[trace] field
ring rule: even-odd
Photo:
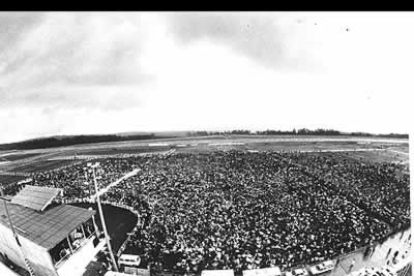
[[[182,148],[182,151],[191,151],[198,150],[196,151],[211,150],[226,150],[237,149],[241,150],[278,151],[307,151],[330,150],[342,150],[365,149],[370,148],[379,149],[381,145],[375,144],[360,144],[356,141],[342,142],[334,142],[326,141],[320,142],[312,141],[308,142],[296,141],[284,141],[278,142],[272,141],[266,142],[254,141],[253,143],[247,142],[229,141],[231,142],[224,142],[202,143],[197,144]]]
[[[38,160],[40,161],[27,163],[11,167],[9,167],[7,171],[14,172],[30,173],[47,171],[69,165],[80,161],[78,160]]]
[[[409,149],[408,145],[407,147],[400,146],[398,147],[390,147],[390,151],[391,150],[399,152],[403,152],[407,154],[409,153]]]
[[[169,147],[160,147],[140,146],[136,147],[136,146],[122,148],[112,147],[108,146],[110,147],[91,149],[83,149],[76,153],[76,156],[81,156],[85,155],[89,156],[91,155],[95,156],[106,155],[130,154],[136,154],[150,152],[166,151],[164,150],[171,148]],[[61,155],[64,156],[72,156],[74,155],[70,152],[66,155]]]
[[[349,152],[339,153],[342,155],[355,160],[366,162],[370,162],[379,163],[388,162],[403,163],[407,161],[408,161],[407,156],[391,151],[363,151],[359,152]]]
[[[26,176],[20,176],[8,175],[4,175],[0,174],[0,186],[2,185],[11,184],[9,183],[17,182],[23,180],[27,178]]]
[[[136,154],[152,152],[163,152],[174,148],[176,152],[194,152],[238,150],[263,151],[301,151],[308,152],[329,151],[340,152],[344,157],[369,162],[394,162],[408,164],[408,139],[389,139],[358,137],[338,137],[306,136],[302,137],[290,136],[266,136],[233,135],[229,136],[187,137],[137,141],[130,141],[90,144],[44,149],[7,152],[2,152],[0,156],[0,171],[24,173],[35,173],[58,168],[82,161],[74,158],[91,157],[105,157],[126,154]],[[2,181],[6,182],[17,181],[22,178],[18,177],[1,176]]]
[[[1,156],[0,157],[0,161],[14,161],[27,158],[33,157],[39,155],[39,153],[24,153],[20,154],[9,154]]]

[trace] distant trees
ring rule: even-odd
[[[231,134],[250,134],[252,133],[248,130],[235,130],[231,131]]]
[[[337,131],[338,130],[328,129],[323,129],[319,128],[315,130],[311,130],[304,128],[300,129],[297,132],[298,135],[341,135],[341,132]]]
[[[348,135],[355,136],[373,136],[373,134],[361,132],[352,132]]]
[[[375,134],[360,132],[352,132],[348,134],[352,136],[361,136],[374,137],[391,138],[409,138],[409,135],[407,134],[390,133],[388,134]]]
[[[297,134],[296,130],[294,128],[292,131],[288,131],[274,130],[257,131],[256,134],[263,135],[293,135]]]
[[[189,132],[189,136],[204,136],[221,135],[232,135],[230,134],[237,135],[244,135],[255,134],[248,130],[234,130],[230,131],[199,131]]]
[[[391,133],[387,134],[383,134],[375,135],[379,137],[390,138],[409,138],[409,136],[410,135],[406,134]]]
[[[197,131],[193,132],[188,132],[188,135],[191,136],[205,136],[212,135],[211,132],[203,131]]]
[[[146,134],[144,135],[133,135],[129,136],[109,135],[83,135],[64,137],[54,137],[42,138],[20,142],[0,145],[0,150],[12,150],[35,149],[67,146],[81,144],[95,143],[110,142],[121,141],[136,140],[151,139],[158,138],[153,134]]]
[[[396,134],[392,133],[388,134],[373,134],[361,132],[356,132],[346,133],[338,131],[339,130],[318,128],[319,129],[311,130],[306,128],[294,129],[292,130],[268,130],[252,132],[248,130],[243,130],[221,131],[196,131],[187,133],[190,136],[201,136],[224,135],[316,135],[335,136],[339,135],[362,136],[378,137],[401,138],[408,138],[408,134]]]
[[[340,135],[341,132],[331,129],[322,129],[320,128],[315,130],[311,130],[304,128],[296,130],[296,129],[284,131],[285,130],[268,130],[252,132],[249,130],[243,130],[243,129],[228,131],[200,131],[190,132],[190,136],[199,136],[222,135],[256,135],[254,134],[261,135]]]

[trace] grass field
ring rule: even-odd
[[[33,173],[57,168],[80,161],[74,160],[59,160],[60,157],[69,158],[77,156],[91,156],[127,154],[134,154],[165,151],[174,148],[178,152],[197,152],[230,150],[234,149],[241,150],[278,151],[312,151],[368,149],[381,149],[389,148],[390,152],[356,152],[347,154],[348,158],[377,162],[403,162],[408,163],[408,149],[408,139],[386,139],[359,137],[340,137],[306,136],[302,137],[288,136],[264,136],[232,135],[228,136],[186,137],[138,141],[130,141],[90,144],[80,145],[58,148],[41,149],[25,151],[2,152],[1,158],[5,159],[0,164],[0,170],[7,171]],[[47,160],[53,158],[58,160]]]
[[[111,147],[110,146],[106,148],[89,149],[85,149],[80,151],[75,154],[78,155],[106,155],[127,154],[137,154],[141,153],[150,152],[165,151],[167,147],[150,147],[148,146],[130,147],[121,148]],[[74,155],[70,153],[66,156],[70,155],[68,156]]]
[[[383,163],[385,162],[390,163],[394,162],[398,163],[407,161],[409,157],[394,152],[386,151],[367,151],[363,152],[347,152],[341,153],[342,155],[355,160],[360,161],[366,162]]]
[[[8,171],[15,172],[22,172],[26,173],[41,172],[58,168],[69,165],[80,161],[78,160],[40,160],[36,162],[32,162],[24,164],[11,167],[8,168]]]
[[[5,175],[1,175],[0,173],[0,186],[3,185],[9,184],[11,183],[20,181],[25,179],[28,177],[22,176]]]
[[[40,154],[41,153],[27,153],[23,154],[10,154],[3,156],[0,157],[0,159],[3,159],[7,161],[14,161],[27,158],[36,156]]]
[[[391,147],[390,150],[393,150],[406,153],[408,154],[409,152],[409,148],[408,146],[406,147]]]
[[[278,142],[271,141],[267,142],[244,143],[235,141],[231,141],[227,143],[221,143],[217,142],[213,143],[200,143],[180,148],[176,148],[180,151],[184,152],[226,150],[236,149],[241,150],[277,151],[309,151],[328,150],[332,150],[377,149],[382,148],[381,144],[374,143],[364,144],[352,141],[348,142],[331,142],[327,141],[319,142],[300,142],[295,141],[285,142],[286,141]]]

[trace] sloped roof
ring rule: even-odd
[[[30,208],[37,211],[43,211],[53,200],[58,194],[62,193],[62,189],[38,186],[26,185],[17,195],[12,198],[11,202],[22,206]]]
[[[85,222],[95,214],[95,211],[69,205],[61,205],[48,209],[43,212],[38,212],[32,209],[13,203],[7,202],[9,213],[14,227],[18,234],[30,240],[40,246],[49,250],[68,236],[70,232],[77,228],[81,223]],[[8,227],[9,227],[9,222],[6,213],[3,199],[0,199],[0,223]]]

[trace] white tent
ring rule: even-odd
[[[203,270],[201,274],[201,276],[234,276],[234,271],[232,270]]]
[[[4,264],[1,261],[0,263],[0,275],[3,276],[20,276],[15,272],[13,271]]]
[[[273,267],[269,268],[257,269],[248,270],[244,270],[243,272],[243,276],[280,276],[281,274],[281,270],[277,267]]]
[[[106,272],[105,276],[130,276],[130,274],[123,273],[117,272],[109,271],[107,272]]]

